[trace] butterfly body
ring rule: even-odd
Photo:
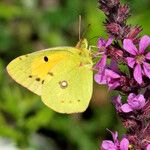
[[[43,102],[49,107],[54,110],[61,113],[72,113],[83,112],[87,107],[91,98],[92,92],[93,73],[91,68],[93,64],[90,52],[87,48],[87,40],[83,40],[78,43],[76,47],[60,47],[52,48],[36,52],[26,55],[21,56],[15,59],[7,66],[7,70],[11,77],[17,82],[28,89],[41,97]]]

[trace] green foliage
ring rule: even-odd
[[[84,37],[88,38],[90,45],[96,45],[97,40],[97,36],[106,36],[105,30],[102,23],[104,20],[104,15],[98,10],[97,1],[85,0],[87,1],[75,0],[65,0],[61,1],[57,0],[10,0],[1,0],[0,5],[0,71],[0,136],[10,138],[21,148],[29,148],[32,150],[45,150],[49,149],[56,150],[62,149],[75,150],[84,150],[99,149],[100,141],[108,137],[109,133],[107,133],[106,128],[113,130],[118,130],[124,133],[124,130],[116,117],[114,109],[110,102],[108,102],[100,96],[99,99],[95,98],[101,90],[101,87],[95,95],[86,113],[74,115],[62,115],[54,112],[48,108],[41,102],[40,98],[17,84],[9,77],[5,69],[5,68],[9,61],[22,54],[24,54],[38,50],[50,47],[64,45],[75,45],[78,40],[78,17],[80,13],[83,19],[82,28],[82,33],[85,33]],[[150,29],[149,28],[150,24],[149,17],[149,8],[150,4],[149,0],[144,0],[142,1],[134,0],[129,2],[132,8],[133,15],[130,18],[129,22],[133,24],[141,24],[144,29],[144,34],[149,34]],[[97,84],[94,89],[98,89]],[[87,24],[91,24],[90,28]],[[123,66],[122,70],[126,70]]]

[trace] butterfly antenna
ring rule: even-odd
[[[83,16],[79,15],[79,22],[78,26],[79,30],[79,41],[84,38],[87,32],[88,29],[89,31],[89,29],[91,25],[92,24],[89,24],[85,27],[84,27],[82,35],[81,36],[81,32],[82,28],[81,30],[82,24],[82,17]]]
[[[80,14],[79,17],[79,42],[81,38],[81,30],[82,18]]]

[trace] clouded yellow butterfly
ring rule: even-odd
[[[64,113],[76,113],[85,111],[89,104],[91,98],[93,85],[93,72],[91,68],[93,64],[90,52],[87,48],[88,46],[86,39],[81,39],[78,43],[76,47],[60,47],[52,48],[21,56],[11,61],[7,67],[7,71],[13,79],[21,85],[40,96],[43,102],[49,107],[57,112]]]

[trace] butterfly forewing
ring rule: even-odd
[[[7,65],[7,70],[11,77],[17,82],[21,85],[25,87],[31,91],[37,94],[37,95],[41,95],[41,87],[43,86],[45,78],[50,72],[50,71],[56,64],[61,63],[61,62],[64,58],[68,57],[73,54],[72,53],[72,52],[68,50],[71,48],[67,48],[63,47],[65,48],[58,48],[50,49],[42,51],[35,52],[30,54],[21,56],[17,58],[10,62],[8,66]]]

